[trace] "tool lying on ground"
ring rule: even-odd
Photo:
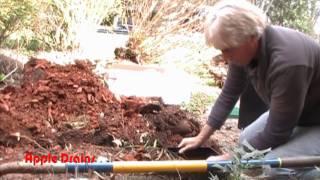
[[[99,172],[128,173],[157,172],[202,172],[215,171],[219,170],[218,166],[223,167],[229,166],[235,164],[235,162],[230,160],[215,161],[199,160],[175,160],[171,161],[124,161],[106,162],[84,163],[51,163],[40,165],[34,165],[31,163],[18,162],[6,163],[0,165],[0,176],[11,173],[33,173],[31,174],[46,173],[89,172],[95,171]],[[265,160],[241,160],[240,164],[247,168],[255,168],[260,167],[264,165],[268,165],[274,168],[281,167],[289,168],[296,167],[314,167],[320,165],[320,156],[310,156],[306,157],[299,157],[281,158]]]

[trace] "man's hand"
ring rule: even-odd
[[[202,143],[198,136],[195,137],[185,138],[179,143],[178,148],[180,148],[179,153],[181,154],[188,150],[194,149],[200,146]]]
[[[179,151],[179,153],[183,153],[188,150],[197,148],[198,147],[207,140],[214,131],[214,129],[210,126],[207,123],[202,129],[200,133],[195,137],[185,138],[182,140],[178,146],[178,148],[182,148]]]

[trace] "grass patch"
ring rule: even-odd
[[[181,107],[192,113],[196,115],[196,116],[200,116],[204,114],[207,109],[208,106],[214,102],[215,98],[214,96],[207,95],[206,93],[200,92],[196,92],[191,95],[191,98],[189,102],[187,103],[183,103]]]

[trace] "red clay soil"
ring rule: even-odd
[[[84,143],[101,146],[113,147],[121,141],[121,145],[152,145],[156,143],[161,147],[176,147],[183,137],[194,136],[199,132],[199,125],[190,114],[182,110],[178,106],[166,105],[158,98],[121,97],[121,100],[116,98],[104,83],[102,79],[92,73],[93,66],[89,63],[85,61],[76,61],[76,64],[63,66],[50,63],[48,61],[39,59],[31,59],[24,67],[21,87],[15,87],[9,86],[0,91],[0,150],[21,146],[21,143],[28,144],[34,146],[30,139],[35,141],[45,148],[50,150],[58,146],[62,149],[68,144],[77,145]],[[18,141],[17,135],[22,137],[20,141]],[[22,140],[30,138],[28,142]],[[3,150],[0,154],[5,154]]]

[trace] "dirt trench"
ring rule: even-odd
[[[118,147],[133,146],[146,147],[150,146],[157,147],[176,147],[183,137],[194,136],[198,134],[200,126],[192,114],[180,109],[180,106],[168,105],[164,104],[160,98],[126,97],[116,98],[101,78],[92,73],[93,65],[86,61],[77,61],[73,64],[63,66],[51,63],[44,59],[39,59],[31,58],[28,63],[24,66],[22,79],[19,86],[8,86],[0,91],[0,135],[0,156],[6,157],[6,149],[20,147],[29,145],[29,149],[42,147],[50,151],[56,149],[63,149],[71,144],[80,148],[80,144],[88,144],[105,147]],[[132,159],[139,160],[138,156]],[[209,144],[216,148],[215,144]]]

